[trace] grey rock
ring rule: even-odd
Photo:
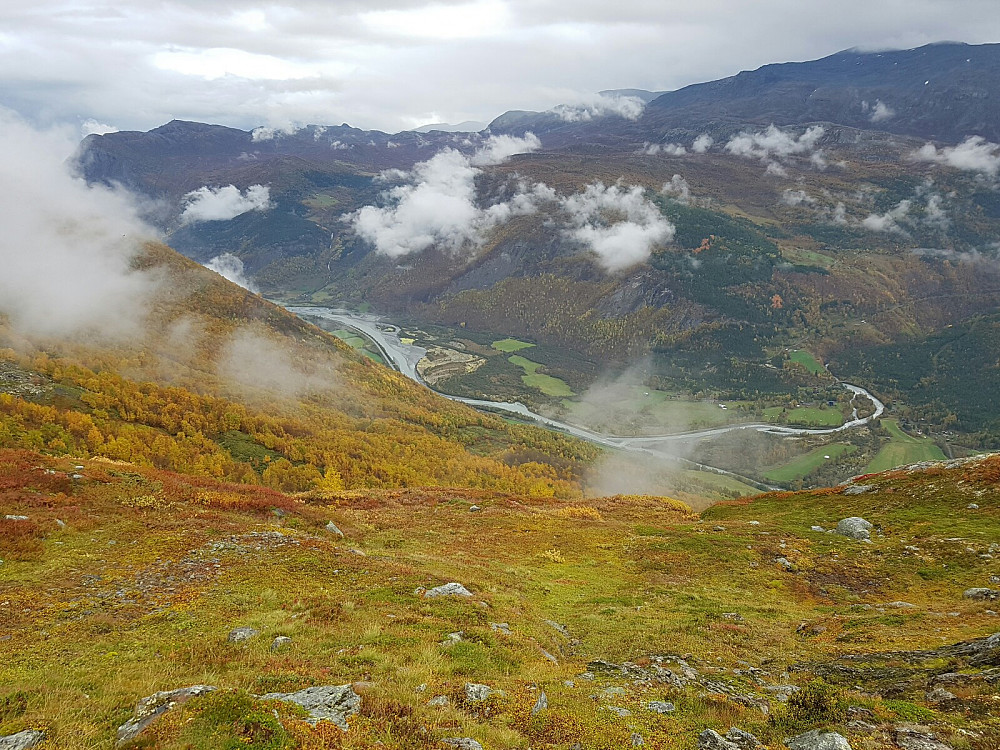
[[[677,709],[672,702],[660,701],[650,701],[646,706],[649,711],[660,714],[665,714],[673,712]]]
[[[277,636],[272,642],[270,648],[270,652],[276,652],[290,645],[293,641],[292,637],[284,636]]]
[[[850,730],[854,732],[872,733],[878,729],[876,725],[869,722],[858,719],[853,719],[855,720],[848,721],[845,726]]]
[[[200,696],[215,690],[214,686],[198,685],[168,691],[157,692],[140,700],[137,704],[132,718],[118,728],[116,738],[117,746],[134,739],[163,714],[192,698]]]
[[[442,646],[451,646],[462,641],[464,633],[463,631],[458,631],[447,634],[444,640],[438,644]]]
[[[436,696],[429,700],[427,704],[428,706],[439,707],[443,707],[449,705],[449,700],[446,696],[440,695],[441,696]]]
[[[0,737],[0,750],[26,750],[35,747],[43,742],[45,738],[45,734],[41,731],[28,729],[11,735]]]
[[[481,507],[477,505],[473,505],[469,507],[469,512],[479,512],[481,511]]]
[[[489,686],[484,684],[472,683],[466,683],[464,687],[465,697],[466,701],[470,703],[482,702],[490,698],[496,692]]]
[[[260,631],[249,627],[239,627],[231,630],[226,640],[231,643],[241,643],[252,639],[260,635]]]
[[[5,515],[5,520],[16,521],[28,521],[29,517],[25,515]]]
[[[308,723],[314,726],[321,721],[330,721],[344,731],[348,730],[347,718],[357,713],[361,705],[361,698],[354,690],[351,684],[336,686],[316,686],[290,693],[276,693],[266,694],[260,697],[266,700],[276,700],[295,704],[305,709],[309,714]]]
[[[456,582],[451,582],[428,590],[423,594],[424,598],[434,598],[448,596],[471,597],[474,595],[461,584]]]
[[[756,750],[764,745],[754,734],[732,726],[725,735],[725,739],[734,744],[743,750]]]
[[[610,686],[601,691],[600,696],[603,699],[615,698],[625,696],[626,692],[624,688],[616,686]]]
[[[812,527],[811,525],[811,530],[817,532],[823,532],[825,531],[824,527],[817,525],[813,525]]]
[[[543,690],[539,695],[539,696],[531,711],[531,715],[534,716],[543,710],[548,709],[548,703],[547,696]]]
[[[501,623],[490,623],[490,627],[494,632],[507,636],[513,635],[508,623],[503,622]]]
[[[334,522],[330,521],[326,524],[325,529],[330,532],[341,538],[344,538],[344,534]]]
[[[739,746],[724,737],[714,730],[706,729],[698,735],[698,746],[699,750],[740,750]]]
[[[544,620],[544,623],[556,630],[563,635],[569,637],[569,632],[566,626],[551,620]]]
[[[558,659],[552,654],[544,649],[540,649],[541,653],[544,657],[546,659],[552,663],[558,665]]]
[[[463,738],[445,738],[441,740],[442,742],[460,750],[483,750],[483,746],[477,741],[474,739],[465,737]]]
[[[601,708],[610,712],[622,718],[625,718],[631,716],[631,712],[627,709],[622,707],[614,706],[605,706]]]
[[[934,735],[911,727],[898,727],[895,732],[895,740],[897,745],[904,750],[951,750],[951,747],[937,739]]]
[[[889,603],[885,605],[887,607],[901,609],[906,609],[915,608],[914,604],[903,601],[895,601]]]
[[[849,486],[843,490],[842,494],[847,495],[858,495],[868,493],[876,490],[876,487],[872,485],[853,485]]]
[[[644,746],[645,743],[643,738],[640,734],[633,732],[630,738],[631,746],[635,747],[639,747]]]
[[[976,600],[993,600],[1000,599],[1000,590],[982,587],[980,588],[971,588],[964,591],[963,597],[967,599]]]
[[[862,517],[849,517],[839,521],[836,528],[836,533],[849,538],[859,541],[870,540],[870,533],[873,525]]]
[[[949,691],[942,687],[939,686],[934,688],[926,693],[926,698],[929,702],[940,703],[951,701],[957,698],[956,694]]]
[[[786,746],[792,750],[852,750],[848,741],[843,735],[836,732],[823,732],[819,730],[812,730],[785,740]]]
[[[787,558],[783,557],[779,557],[774,561],[787,571],[794,571],[795,567]]]
[[[971,510],[975,510],[979,509],[979,505],[975,503],[969,503],[966,507],[966,508]]]

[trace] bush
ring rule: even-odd
[[[784,708],[771,716],[771,723],[784,729],[791,730],[807,729],[818,726],[842,722],[846,719],[847,700],[842,689],[818,679],[809,683],[800,690],[792,694]]]

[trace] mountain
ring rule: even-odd
[[[529,129],[540,136],[552,132],[558,143],[607,142],[611,138],[658,142],[663,138],[692,137],[701,132],[727,135],[749,125],[793,125],[825,123],[954,143],[972,134],[1000,142],[1000,104],[995,93],[1000,89],[1000,44],[975,45],[939,43],[908,50],[873,52],[846,50],[815,61],[773,64],[715,81],[692,85],[651,98],[641,116],[632,122],[619,118],[602,118],[599,122],[565,123],[547,113],[504,113],[490,124],[491,132],[520,134]]]
[[[430,124],[414,128],[412,132],[418,132],[425,133],[434,131],[453,132],[479,132],[487,127],[487,123],[478,121],[464,121],[457,124],[439,123]]]

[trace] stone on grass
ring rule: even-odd
[[[41,744],[45,739],[45,735],[42,731],[28,729],[14,734],[0,737],[0,750],[28,750]]]
[[[473,505],[469,507],[469,512],[479,512],[481,511],[481,507],[477,505]]]
[[[652,712],[661,714],[665,714],[673,712],[676,710],[674,703],[663,701],[652,701],[647,704],[647,709]]]
[[[446,696],[440,695],[434,697],[428,701],[427,705],[434,707],[443,707],[449,705],[449,700]]]
[[[534,716],[543,710],[548,709],[548,702],[547,697],[544,691],[541,691],[531,712],[531,715]]]
[[[785,743],[790,750],[852,750],[848,741],[843,735],[836,732],[823,732],[819,730],[812,730],[785,740]]]
[[[725,739],[741,748],[741,750],[756,750],[764,745],[754,734],[732,726],[725,735]]]
[[[316,686],[290,693],[273,693],[260,696],[263,700],[277,700],[295,704],[305,709],[309,714],[308,723],[314,726],[321,721],[330,721],[344,731],[348,730],[347,718],[357,713],[361,705],[361,697],[355,691],[351,684],[336,686]]]
[[[428,590],[423,593],[424,598],[433,598],[449,596],[470,597],[474,595],[460,583],[456,582],[451,582]]]
[[[949,691],[942,687],[938,686],[927,692],[925,697],[929,702],[940,703],[951,701],[957,698],[956,694]]]
[[[25,515],[5,515],[5,520],[16,521],[28,521],[29,517]]]
[[[836,527],[836,533],[849,538],[859,541],[870,541],[870,533],[873,526],[870,522],[863,518],[859,517],[849,517],[839,521]]]
[[[633,732],[630,738],[631,745],[634,747],[639,747],[644,746],[645,743],[643,738],[640,734]]]
[[[495,691],[488,685],[476,683],[466,683],[464,687],[465,697],[466,701],[470,703],[482,702],[494,695]]]
[[[895,735],[895,740],[897,745],[904,750],[951,750],[951,747],[937,739],[934,735],[911,727],[904,726],[896,728]]]
[[[740,750],[739,746],[724,737],[714,730],[706,729],[698,735],[698,746],[699,750]]]
[[[849,486],[843,490],[842,494],[847,495],[859,495],[874,491],[877,487],[871,485],[860,484],[862,485],[853,485]]]
[[[231,643],[239,643],[247,641],[257,637],[260,633],[260,631],[249,627],[239,627],[231,630],[226,640]]]
[[[1000,599],[1000,590],[982,587],[971,588],[964,591],[963,596],[964,598],[974,600],[993,600]]]
[[[195,685],[189,687],[168,691],[157,692],[140,700],[137,704],[132,718],[118,728],[116,739],[118,746],[134,739],[163,714],[192,698],[200,696],[217,689],[213,686]]]
[[[461,738],[445,738],[440,741],[455,748],[458,750],[483,750],[483,747],[477,740],[466,737]]]
[[[490,628],[495,632],[504,635],[508,636],[512,635],[511,629],[508,623],[503,622],[501,623],[490,623]]]
[[[345,535],[333,521],[329,521],[325,527],[326,530],[343,539]]]
[[[275,652],[289,646],[293,641],[292,637],[284,636],[277,636],[272,642],[270,648],[270,652]]]
[[[630,717],[632,712],[625,708],[617,706],[605,706],[601,708],[610,712],[622,718]]]

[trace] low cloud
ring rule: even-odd
[[[252,185],[243,193],[232,184],[216,188],[206,186],[187,193],[183,199],[183,209],[180,219],[183,224],[192,224],[201,222],[227,220],[251,211],[266,211],[272,207],[268,186]]]
[[[912,204],[912,200],[906,199],[901,201],[892,209],[881,215],[871,214],[861,221],[861,225],[866,229],[874,232],[907,234],[900,223],[906,220]]]
[[[626,187],[619,185],[606,186],[600,181],[587,186],[583,192],[562,199],[562,208],[569,213],[571,226],[566,233],[596,254],[601,265],[609,272],[617,272],[646,261],[656,246],[671,241],[676,229],[646,197],[641,186]]]
[[[767,129],[757,132],[744,131],[735,136],[726,144],[725,149],[731,154],[745,158],[759,159],[768,166],[768,173],[785,177],[788,174],[780,162],[794,155],[809,155],[810,160],[818,169],[825,169],[827,165],[821,150],[815,147],[826,131],[820,126],[813,126],[797,136],[778,128],[772,124]]]
[[[714,139],[706,133],[703,133],[696,137],[692,143],[691,150],[695,153],[701,154],[705,153],[710,149],[714,142]]]
[[[893,118],[896,112],[883,102],[881,100],[877,100],[872,110],[869,118],[872,123],[877,123],[886,121]]]
[[[661,192],[673,198],[684,205],[688,204],[691,198],[690,187],[686,180],[679,174],[674,174],[670,181],[666,182],[661,188]]]
[[[799,206],[804,204],[811,205],[815,204],[816,200],[803,190],[786,189],[783,192],[781,200],[785,205],[792,206]]]
[[[100,135],[119,132],[118,128],[112,125],[102,123],[92,118],[84,121],[81,125],[81,136],[85,138],[90,135]]]
[[[246,274],[243,261],[238,257],[230,253],[225,253],[215,257],[205,264],[206,268],[215,272],[232,282],[256,294],[259,290]]]
[[[952,147],[944,147],[939,150],[931,143],[927,143],[914,154],[915,158],[922,161],[928,161],[946,165],[961,170],[979,172],[995,178],[1000,171],[1000,145],[986,140],[980,136],[971,136],[959,144]]]
[[[610,116],[616,116],[631,120],[637,120],[642,114],[646,105],[639,97],[596,95],[577,104],[571,104],[559,105],[550,111],[565,121],[570,122],[588,121],[599,117]]]
[[[154,276],[134,270],[133,263],[144,242],[157,236],[142,220],[132,197],[123,191],[90,185],[70,173],[66,164],[77,144],[76,134],[66,131],[39,132],[8,111],[0,110],[0,199],[4,207],[3,231],[0,235],[0,312],[22,333],[61,336],[91,333],[106,337],[134,334],[158,285]]]
[[[243,328],[235,331],[220,353],[216,365],[218,375],[230,383],[239,387],[243,395],[260,393],[287,398],[300,398],[335,389],[339,381],[336,375],[331,374],[329,365],[321,366],[303,359],[301,353],[255,329]]]
[[[455,252],[466,245],[478,243],[487,230],[514,215],[534,212],[537,201],[553,196],[552,191],[543,185],[529,186],[522,183],[513,199],[482,208],[477,203],[475,180],[482,167],[501,163],[515,154],[537,150],[541,145],[537,137],[529,133],[522,138],[495,136],[487,140],[471,157],[449,148],[416,165],[408,173],[393,169],[384,179],[406,181],[384,193],[386,205],[365,207],[342,218],[350,223],[357,235],[374,246],[377,252],[395,258],[423,251],[433,245]]]
[[[647,155],[654,155],[663,154],[669,156],[682,156],[686,154],[687,150],[684,146],[675,143],[659,144],[653,144],[646,142],[641,150],[641,152]]]

